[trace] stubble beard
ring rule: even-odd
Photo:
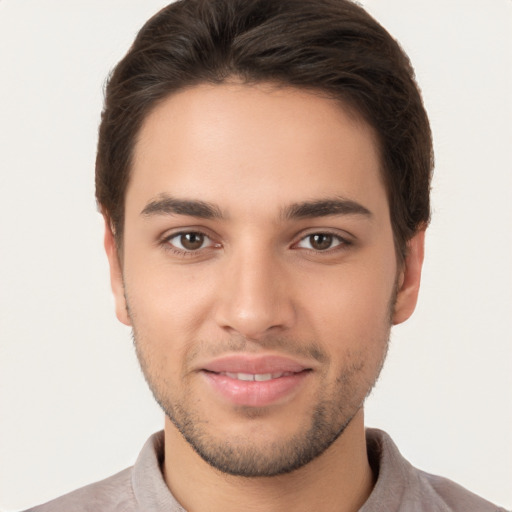
[[[313,410],[309,422],[305,424],[291,437],[262,446],[252,443],[248,437],[224,439],[217,439],[208,433],[207,421],[194,411],[185,400],[171,397],[172,388],[161,375],[155,375],[151,369],[154,363],[146,352],[147,342],[138,334],[126,295],[127,312],[132,321],[132,336],[138,359],[145,379],[155,399],[171,422],[200,457],[211,466],[226,474],[244,477],[272,477],[292,472],[306,465],[326,451],[343,433],[358,412],[373,389],[379,377],[388,352],[391,328],[398,292],[398,277],[387,307],[387,326],[382,331],[380,339],[376,340],[375,346],[379,348],[379,356],[367,380],[359,381],[358,376],[364,375],[367,359],[364,353],[343,368],[331,388],[323,388],[323,393]],[[303,351],[315,355],[317,359],[327,358],[315,343]],[[266,414],[264,409],[245,408],[246,417],[256,417]],[[282,340],[277,342],[277,346],[285,347],[291,344]]]
[[[334,383],[328,389],[324,388],[323,393],[310,415],[292,436],[269,443],[255,443],[250,436],[244,436],[219,439],[209,432],[208,423],[191,405],[185,398],[171,397],[171,386],[165,383],[165,379],[156,378],[151,370],[153,361],[149,361],[143,347],[148,345],[140,338],[134,326],[133,337],[138,358],[146,381],[156,400],[166,415],[189,444],[204,461],[221,472],[232,475],[246,477],[270,477],[289,473],[304,466],[325,452],[342,434],[364,403],[376,383],[387,353],[389,334],[379,343],[379,347],[383,347],[380,360],[372,375],[372,379],[362,383],[358,380],[358,375],[365,374],[365,358],[359,358],[343,369]],[[240,413],[245,414],[246,418],[257,418],[266,415],[266,409],[240,408]]]

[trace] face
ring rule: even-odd
[[[139,360],[152,391],[176,429],[208,463],[228,473],[248,476],[277,475],[304,465],[330,447],[361,408],[378,375],[386,353],[391,323],[405,320],[414,310],[421,265],[422,236],[412,240],[404,269],[398,269],[387,199],[379,167],[379,157],[372,130],[332,100],[297,89],[231,83],[220,85],[200,85],[175,94],[157,107],[147,118],[136,145],[131,180],[127,191],[122,261],[118,260],[111,232],[107,229],[106,240],[118,318],[133,328]]]

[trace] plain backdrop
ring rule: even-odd
[[[0,0],[0,509],[13,512],[55,497],[75,488],[110,475],[133,463],[147,436],[163,427],[163,416],[147,390],[134,355],[129,330],[116,322],[109,286],[107,265],[102,248],[102,222],[95,208],[93,178],[96,139],[104,78],[128,47],[142,23],[167,2],[159,0]],[[512,6],[511,0],[369,0],[362,2],[401,43],[413,61],[431,120],[436,148],[436,168],[433,189],[433,219],[428,234],[422,293],[417,310],[410,322],[393,330],[391,352],[378,386],[367,403],[367,424],[388,430],[405,456],[418,468],[444,475],[503,506],[512,507]]]

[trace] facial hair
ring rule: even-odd
[[[294,435],[261,445],[248,436],[231,436],[218,439],[209,432],[208,419],[203,417],[185,393],[178,397],[167,378],[165,370],[157,371],[157,358],[152,353],[150,340],[144,338],[138,329],[138,322],[130,307],[129,297],[125,294],[127,309],[133,327],[132,334],[134,344],[143,375],[155,399],[166,415],[188,443],[202,459],[217,470],[230,475],[246,477],[271,477],[289,473],[302,467],[321,455],[339,438],[363,405],[378,379],[388,352],[390,332],[398,294],[399,284],[397,275],[387,309],[387,314],[381,327],[379,337],[368,344],[367,349],[355,354],[347,354],[344,365],[335,379],[329,382],[325,379],[320,387],[321,391],[308,418],[303,419]],[[308,357],[318,361],[325,368],[329,367],[329,356],[317,342],[299,342],[283,338],[268,338],[252,342],[240,336],[236,336],[222,343],[209,343],[204,340],[190,344],[196,348],[189,353],[187,359],[193,361],[198,354],[208,354],[211,358],[229,352],[254,352],[254,347],[277,350],[285,354]],[[247,418],[257,418],[266,415],[266,408],[239,407],[237,412]]]
[[[382,352],[376,367],[371,369],[372,378],[361,380],[361,376],[367,374],[366,364],[369,359],[363,352],[349,359],[332,384],[325,383],[308,418],[297,418],[298,428],[294,435],[265,444],[254,442],[251,436],[230,436],[221,440],[211,435],[208,422],[187,396],[176,396],[163,376],[151,370],[155,367],[146,339],[141,338],[134,323],[133,336],[138,358],[145,378],[156,400],[166,415],[189,444],[203,460],[223,473],[246,477],[270,477],[291,472],[307,464],[327,450],[340,436],[363,405],[365,399],[371,391],[380,373],[388,349],[389,329],[377,343]],[[315,343],[303,344],[302,353],[314,354],[317,359],[324,359],[324,364],[328,367],[327,357]],[[238,412],[248,418],[255,419],[266,414],[265,408],[239,407]],[[287,340],[266,340],[265,348],[292,346],[297,354],[297,345]],[[247,342],[238,340],[230,340],[229,351],[247,351]],[[217,348],[219,352],[227,351],[227,346]]]

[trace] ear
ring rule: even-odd
[[[425,230],[420,230],[407,244],[407,251],[404,264],[399,276],[397,297],[393,317],[393,325],[399,324],[405,321],[411,316],[415,309],[419,292],[424,253]]]
[[[119,321],[126,325],[131,326],[131,321],[128,313],[124,289],[124,285],[122,271],[114,235],[111,223],[107,216],[104,215],[105,226],[104,245],[108,260],[110,269],[110,275],[111,287],[114,295],[116,315]]]

